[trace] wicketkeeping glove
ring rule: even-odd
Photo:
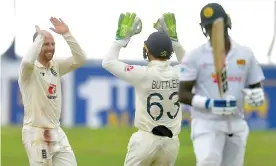
[[[160,32],[166,32],[168,34],[172,41],[176,41],[177,43],[178,39],[178,38],[176,30],[176,21],[174,13],[165,13],[156,21],[158,22],[154,23],[154,28],[158,30]]]
[[[228,115],[235,114],[237,111],[237,102],[234,96],[226,96],[226,98],[224,99],[217,99],[219,100],[213,99],[208,99],[205,105],[206,105],[206,108],[210,110],[213,114],[222,115]]]
[[[136,13],[129,13],[127,12],[126,14],[122,13],[120,15],[118,23],[118,28],[116,34],[116,39],[117,43],[119,43],[122,47],[126,47],[132,36],[138,34],[142,31],[142,22],[140,18],[138,17],[136,17]]]
[[[265,95],[263,89],[261,88],[255,88],[253,89],[243,89],[242,92],[243,92],[245,96],[245,100],[248,104],[250,106],[254,107],[258,107],[264,104],[265,99]]]

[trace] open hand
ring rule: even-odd
[[[165,32],[170,36],[171,40],[176,41],[178,41],[178,38],[176,28],[176,21],[175,14],[173,13],[165,13],[156,21],[158,22],[154,23],[154,28],[158,30],[160,32]]]
[[[119,40],[126,39],[138,34],[142,31],[142,22],[140,18],[136,16],[136,13],[132,13],[126,12],[128,13],[121,13],[119,19],[118,24],[118,28],[116,34],[116,40]]]
[[[50,28],[50,29],[56,33],[61,34],[61,35],[66,33],[69,32],[69,28],[68,27],[61,18],[58,19],[54,17],[52,17],[51,16],[50,21],[54,27]]]
[[[39,29],[41,28],[37,25],[35,25],[35,27],[37,35],[39,34],[43,36],[46,36],[46,31]]]

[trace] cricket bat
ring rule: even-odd
[[[211,37],[212,48],[213,54],[214,63],[215,71],[220,97],[223,97],[224,95],[228,90],[228,85],[226,68],[225,61],[225,56],[226,52],[225,49],[224,30],[224,22],[223,18],[219,18],[215,20],[212,26]]]

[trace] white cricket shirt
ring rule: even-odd
[[[139,129],[149,132],[151,132],[153,128],[159,125],[164,125],[172,131],[174,136],[178,135],[181,130],[182,114],[178,100],[179,76],[179,66],[170,67],[170,62],[166,61],[153,61],[149,62],[147,66],[129,65],[118,60],[119,53],[121,48],[120,45],[114,42],[108,52],[102,63],[103,67],[117,77],[129,83],[134,86],[135,90],[135,102],[136,106],[134,125]],[[174,43],[173,46],[178,59],[180,62],[185,53],[183,47],[178,43]]]
[[[232,40],[231,41],[231,48],[229,52],[226,57],[226,67],[228,78],[228,94],[236,97],[238,104],[238,113],[235,115],[231,115],[235,118],[243,118],[244,97],[241,90],[245,88],[250,85],[260,82],[264,79],[264,75],[260,65],[255,58],[251,49],[245,46],[240,45]],[[194,89],[194,93],[203,96],[213,99],[218,99],[220,98],[217,85],[213,60],[213,56],[212,49],[209,42],[208,42],[193,50],[184,57],[181,66],[180,81],[190,81],[194,80],[196,81]],[[192,118],[196,118],[198,117],[206,119],[225,119],[225,116],[215,115],[206,110],[200,110],[194,107],[191,112]]]
[[[73,55],[72,57],[62,60],[52,60],[48,69],[36,60],[40,52],[42,46],[44,42],[44,36],[38,35],[32,46],[28,52],[23,58],[20,66],[19,77],[18,81],[20,89],[22,96],[24,108],[24,125],[27,125],[35,127],[48,128],[57,128],[60,124],[60,119],[62,102],[61,85],[61,77],[71,71],[79,67],[85,63],[85,55],[83,51],[71,33],[68,33],[63,35],[63,36],[70,48]]]

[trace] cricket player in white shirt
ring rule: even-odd
[[[210,41],[193,50],[183,58],[180,80],[179,97],[180,102],[186,104],[193,106],[191,113],[192,118],[191,127],[191,138],[193,142],[195,157],[196,155],[197,166],[243,166],[245,150],[249,129],[244,117],[243,108],[244,110],[244,97],[248,104],[255,107],[263,104],[265,98],[261,82],[265,79],[261,68],[254,56],[251,49],[237,43],[228,36],[228,28],[231,29],[231,23],[230,18],[225,11],[222,6],[216,3],[210,3],[203,7],[200,14],[201,18],[201,26],[204,34],[207,38],[211,36],[212,22],[218,18],[223,17],[225,26],[226,67],[228,78],[228,83],[229,91],[225,98],[220,98],[214,72],[215,71],[213,62],[212,47]]]
[[[174,166],[179,150],[179,142],[178,135],[181,130],[182,114],[178,100],[179,70],[179,66],[172,67],[168,61],[174,51],[180,63],[185,51],[178,41],[174,14],[168,13],[163,14],[154,26],[159,32],[152,33],[144,43],[144,58],[148,60],[148,66],[129,65],[118,60],[121,47],[126,47],[131,37],[141,32],[142,28],[142,23],[135,13],[128,13],[120,15],[116,37],[116,41],[112,43],[112,45],[102,62],[102,66],[111,73],[117,77],[129,83],[135,87],[136,95],[136,106],[135,119],[134,126],[139,129],[131,137],[128,146],[128,151],[126,156],[124,166]]]
[[[48,31],[42,30],[36,25],[36,32],[33,39],[33,43],[29,51],[23,58],[20,66],[19,77],[19,85],[23,100],[24,110],[24,119],[22,133],[22,140],[29,159],[30,166],[76,166],[77,164],[74,154],[69,143],[66,135],[60,126],[60,119],[62,103],[61,84],[61,77],[84,64],[86,57],[83,51],[75,39],[70,32],[68,26],[60,19],[52,17],[49,19],[53,25],[52,30],[58,34],[62,35],[69,46],[73,55],[74,56],[61,60],[53,60],[55,49],[55,42],[53,37]]]

